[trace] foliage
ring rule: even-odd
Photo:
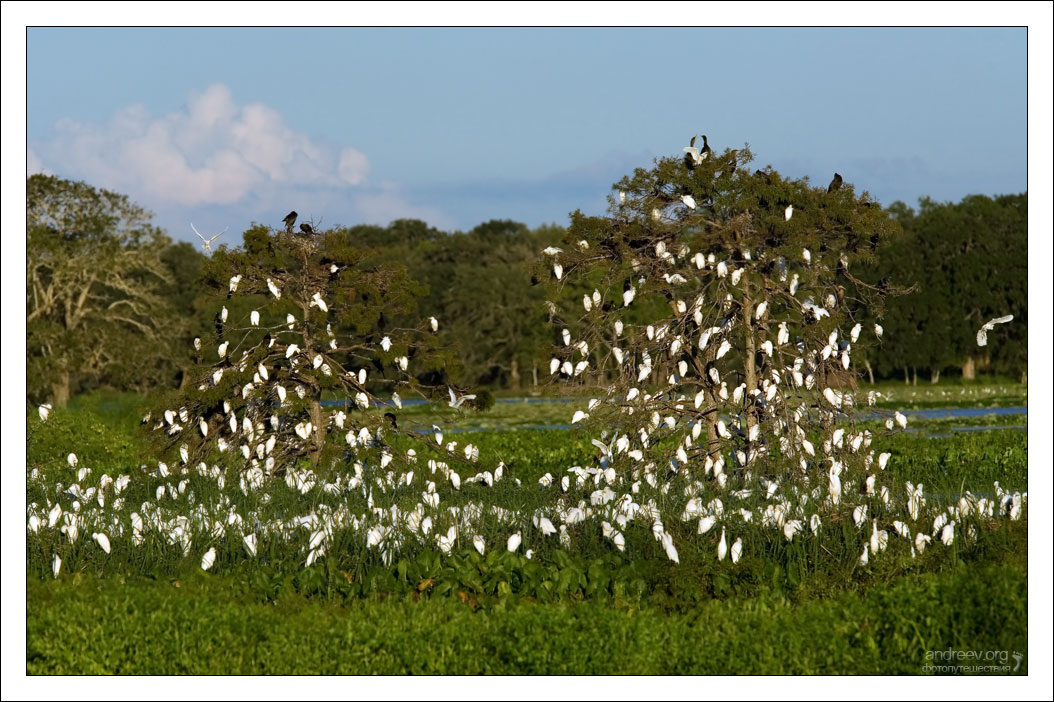
[[[847,186],[833,192],[811,188],[805,181],[788,181],[772,170],[747,172],[752,153],[733,149],[699,161],[665,158],[616,184],[609,218],[592,218],[575,213],[563,249],[546,249],[553,280],[552,322],[561,335],[549,371],[569,379],[595,376],[603,395],[577,417],[591,416],[604,431],[601,467],[611,466],[615,473],[655,482],[679,474],[707,480],[705,500],[726,499],[737,489],[755,489],[758,473],[801,486],[830,483],[829,509],[841,503],[841,481],[863,480],[872,470],[871,431],[859,431],[852,421],[856,382],[849,372],[851,351],[864,340],[861,327],[880,313],[883,291],[861,282],[849,271],[895,229],[883,211]],[[579,277],[595,288],[567,302],[566,286]]]
[[[1027,584],[1023,565],[1008,563],[905,578],[889,584],[795,604],[776,591],[670,609],[661,602],[637,604],[627,599],[537,604],[526,598],[437,597],[425,592],[398,598],[352,600],[341,606],[298,594],[294,583],[261,600],[259,591],[237,580],[195,578],[175,582],[132,579],[51,583],[27,581],[27,673],[32,674],[853,674],[922,674],[927,651],[954,649],[1027,652]],[[1016,674],[1027,674],[1027,657]]]
[[[245,232],[243,248],[231,250],[223,246],[208,263],[204,282],[217,292],[214,342],[194,341],[200,365],[193,371],[195,387],[187,388],[175,409],[162,411],[154,427],[179,444],[183,462],[198,462],[231,451],[240,451],[245,465],[268,475],[285,472],[299,457],[309,457],[316,466],[323,459],[349,463],[355,457],[392,455],[381,434],[398,431],[399,393],[431,395],[445,378],[443,355],[437,352],[428,320],[413,326],[391,322],[414,313],[419,289],[400,266],[379,266],[340,232],[323,231],[305,235],[271,231],[256,225]],[[321,402],[324,395],[353,400],[334,413],[324,413]],[[380,393],[394,407],[383,418],[364,411],[381,403]]]
[[[162,258],[170,240],[150,223],[151,215],[122,195],[51,176],[35,175],[27,179],[27,384],[30,397],[41,403],[47,398],[62,407],[78,386],[142,387],[153,381],[156,366],[170,363],[171,341],[178,337],[182,322],[165,293],[173,278]]]
[[[885,320],[889,333],[883,352],[873,357],[876,372],[889,376],[911,366],[939,372],[947,368],[978,365],[999,373],[1022,374],[1027,367],[1027,281],[1028,275],[1027,194],[994,197],[970,195],[958,203],[939,203],[922,197],[917,212],[898,202],[889,207],[904,232],[881,251],[878,261],[864,269],[863,276],[873,282],[888,281],[915,287],[916,293],[891,300]],[[1014,321],[989,332],[987,347],[977,347],[976,333],[987,320],[1007,314],[1014,314]]]

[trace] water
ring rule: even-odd
[[[990,415],[1003,416],[1027,416],[1027,406],[983,408],[941,408],[910,410],[901,411],[907,416],[925,419],[941,419],[974,418]],[[504,427],[469,426],[454,428],[444,428],[444,433],[448,434],[471,433],[489,431],[522,430],[568,430],[572,428],[571,424],[559,423],[555,424],[527,424]],[[1004,430],[1027,430],[1027,426],[1019,424],[950,427],[948,431],[934,432],[910,428],[907,432],[923,434],[929,438],[950,437],[956,432]],[[579,397],[520,397],[496,399],[496,404],[508,405],[523,404],[566,403],[585,400]],[[882,413],[871,411],[858,417],[863,420],[873,420],[888,416],[888,412]],[[404,406],[421,406],[429,403],[421,398],[409,398],[402,401]],[[346,406],[348,401],[322,401],[323,406]],[[386,407],[392,406],[390,400],[379,404]],[[420,429],[419,433],[430,433],[430,429]]]

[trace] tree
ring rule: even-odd
[[[601,425],[614,429],[604,440],[611,461],[639,470],[713,476],[723,489],[729,479],[726,464],[736,466],[733,483],[744,484],[759,474],[827,482],[829,469],[858,476],[871,466],[870,433],[855,429],[850,412],[858,400],[851,353],[864,343],[882,309],[883,290],[863,283],[851,271],[897,228],[882,209],[848,185],[832,192],[784,178],[770,169],[749,173],[750,151],[744,147],[689,163],[681,159],[661,158],[651,170],[640,169],[617,184],[608,217],[587,217],[576,211],[562,249],[548,249],[546,259],[554,295],[550,309],[561,336],[549,368],[564,378],[595,376],[604,396],[590,403],[589,412]],[[575,300],[572,314],[563,291],[572,279],[583,277],[595,285],[593,292]],[[620,373],[610,384],[598,370],[611,359]],[[837,417],[851,416],[848,427],[836,427]]]
[[[222,247],[207,264],[204,282],[221,298],[213,301],[215,337],[201,342],[196,380],[180,399],[181,406],[165,411],[154,427],[180,446],[184,461],[205,461],[227,451],[241,451],[246,467],[272,474],[284,471],[302,457],[317,465],[324,459],[342,459],[359,451],[377,453],[383,466],[392,459],[392,449],[382,438],[385,433],[400,433],[395,413],[401,406],[401,397],[415,392],[425,397],[447,389],[434,381],[443,379],[446,357],[435,345],[433,324],[427,319],[412,327],[392,323],[413,313],[421,290],[400,267],[379,266],[337,230],[306,235],[275,231],[256,224],[245,232],[243,247],[233,250]],[[335,412],[324,412],[323,401],[328,398],[342,403]],[[392,410],[383,414],[369,410],[390,402]]]
[[[169,334],[179,329],[179,322],[162,291],[173,278],[160,257],[170,241],[150,222],[152,214],[130,202],[126,196],[53,176],[35,175],[27,179],[27,371],[29,394],[40,401],[47,397],[57,406],[65,406],[75,383],[99,383],[110,377],[135,382],[149,382],[157,360],[167,355]]]
[[[979,369],[987,366],[1001,372],[1026,374],[1027,365],[1027,194],[992,197],[970,195],[958,203],[937,203],[927,198],[920,199],[918,213],[897,202],[890,208],[904,231],[882,254],[875,265],[867,267],[862,275],[867,281],[894,281],[915,287],[918,293],[891,300],[888,312],[890,340],[888,359],[896,359],[902,367],[929,368],[934,381],[945,368],[960,367],[964,378],[972,379]],[[976,345],[976,331],[990,318],[1014,313],[1014,322],[995,329],[985,349]],[[882,373],[898,370],[879,359]]]

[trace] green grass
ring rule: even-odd
[[[657,606],[593,601],[542,604],[510,597],[481,601],[449,597],[352,600],[342,604],[292,595],[264,604],[247,595],[237,579],[200,578],[187,582],[84,578],[74,583],[27,582],[27,674],[743,674],[922,674],[927,651],[954,649],[1027,652],[1026,607],[1027,575],[1023,564],[995,564],[976,569],[960,567],[947,572],[902,578],[888,586],[795,603],[777,593],[710,601],[672,611]],[[1027,659],[1017,673],[1027,674]]]
[[[714,559],[717,534],[695,535],[694,522],[666,521],[682,555],[679,565],[668,561],[646,528],[626,529],[627,553],[621,555],[604,539],[595,521],[582,526],[570,548],[524,531],[535,558],[503,550],[510,527],[493,518],[479,522],[489,548],[482,558],[463,540],[448,557],[407,547],[389,566],[355,534],[333,536],[326,557],[305,569],[303,543],[262,543],[257,559],[248,558],[234,533],[204,544],[196,535],[191,555],[154,537],[138,548],[118,538],[107,556],[84,533],[74,545],[55,531],[27,538],[27,672],[32,673],[763,673],[921,673],[926,650],[1027,650],[1027,519],[998,524],[975,521],[976,536],[911,557],[906,541],[893,537],[888,551],[864,568],[855,563],[865,535],[849,523],[829,524],[825,538],[787,541],[771,528],[741,527],[746,553],[736,566]],[[125,496],[131,506],[154,498],[155,482],[138,470],[152,450],[138,423],[143,404],[128,396],[91,396],[55,412],[45,426],[30,413],[27,466],[71,483],[64,457],[72,449],[93,472],[85,487],[103,473],[136,475]],[[995,480],[1010,490],[1027,490],[1027,433],[1019,431],[968,432],[943,438],[889,434],[875,426],[874,449],[894,454],[887,470],[891,485],[924,481],[928,498],[949,504],[964,490],[990,496]],[[536,480],[547,471],[558,478],[572,465],[589,465],[596,452],[589,427],[569,430],[502,430],[448,435],[480,446],[480,470],[504,461],[509,478],[491,488],[471,484],[443,497],[443,505],[494,504],[528,513],[550,500]],[[241,514],[303,515],[321,495],[280,487],[266,506],[236,490],[227,493]],[[27,502],[57,498],[51,479],[27,482]],[[190,474],[188,490],[207,503],[216,483]],[[205,574],[197,563],[210,544],[219,552],[215,566]],[[63,554],[60,578],[51,575],[51,553]],[[419,500],[420,489],[405,496],[406,507]],[[941,421],[914,424],[940,431]],[[495,425],[514,425],[497,414]],[[991,423],[986,417],[960,423]],[[514,489],[513,476],[527,489]]]

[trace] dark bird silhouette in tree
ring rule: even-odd
[[[293,227],[298,216],[296,211],[291,211],[283,220],[287,232],[292,233]]]
[[[829,185],[827,193],[838,191],[842,185],[843,181],[842,176],[835,172],[834,177]]]
[[[310,224],[305,222],[300,225],[300,230],[303,234],[310,235],[314,233],[314,231]]]

